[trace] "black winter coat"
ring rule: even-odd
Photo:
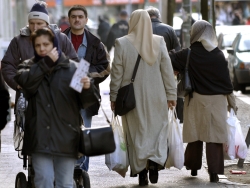
[[[45,62],[46,58],[44,58],[37,62],[34,62],[34,59],[27,60],[20,64],[18,72],[15,78],[16,81],[23,89],[25,97],[28,101],[28,106],[26,114],[25,130],[23,148],[23,155],[30,155],[33,153],[46,153],[56,155],[71,157],[77,157],[78,151],[78,147],[80,135],[81,117],[79,112],[81,108],[85,108],[97,102],[97,98],[93,95],[93,83],[90,89],[84,90],[80,93],[79,93],[69,87],[70,82],[78,64],[68,59],[62,54],[58,62],[58,64],[51,68],[49,68]]]
[[[86,35],[87,41],[87,47],[86,54],[84,59],[88,62],[90,63],[89,74],[90,77],[94,79],[94,83],[97,89],[99,90],[99,83],[103,82],[109,75],[110,73],[110,57],[104,46],[99,39],[86,29],[84,29],[84,34]],[[92,106],[86,109],[92,116],[97,115],[100,105],[97,103]],[[68,35],[71,29],[70,27],[63,32],[68,36]]]
[[[161,36],[163,36],[167,47],[168,52],[169,51],[175,49],[177,51],[178,51],[182,48],[180,48],[180,44],[177,37],[175,32],[173,28],[172,27],[168,25],[163,23],[156,18],[151,18],[153,33],[154,34]]]
[[[9,113],[8,111],[9,109],[9,97],[10,99],[9,93],[2,76],[1,69],[0,70],[0,131],[4,128],[7,123],[7,117]]]

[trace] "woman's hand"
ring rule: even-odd
[[[85,84],[83,85],[83,89],[89,89],[90,87],[90,81],[89,77],[85,77],[81,79],[81,83]]]
[[[115,102],[111,101],[110,106],[111,106],[111,110],[114,111],[115,109]]]
[[[55,47],[46,55],[48,56],[54,61],[52,62],[56,62],[58,59],[59,55],[56,47]]]
[[[168,100],[167,104],[168,102],[168,106],[170,109],[174,109],[172,108],[176,106],[176,100]]]

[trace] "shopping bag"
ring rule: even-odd
[[[229,116],[227,120],[227,129],[228,139],[227,143],[225,143],[223,144],[224,154],[224,159],[229,160],[235,159],[235,140],[236,124],[238,120],[236,116],[235,115],[234,111],[231,109]]]
[[[231,109],[230,114],[227,120],[228,128],[228,134],[229,134],[228,138],[228,142],[225,144],[224,145],[224,159],[233,159],[238,158],[245,159],[247,155],[247,147],[244,136],[243,135],[241,127],[240,122],[236,116],[233,110],[234,109]]]
[[[168,116],[169,121],[168,136],[168,150],[169,148],[168,158],[165,166],[167,167],[165,168],[175,167],[181,170],[184,165],[184,151],[182,135],[182,128],[180,124],[178,118],[177,120],[176,111],[174,107],[173,109],[169,109]]]
[[[105,163],[109,169],[115,171],[123,177],[125,177],[126,173],[128,170],[129,163],[128,160],[127,149],[124,137],[123,129],[119,122],[118,116],[115,117],[115,116],[113,113],[111,123],[113,130],[116,147],[116,149],[113,153],[107,154],[105,156]]]

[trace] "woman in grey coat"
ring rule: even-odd
[[[183,135],[183,141],[188,143],[185,153],[185,164],[186,168],[191,170],[191,175],[196,176],[197,174],[197,170],[201,168],[202,158],[203,142],[206,142],[206,154],[209,174],[211,182],[217,182],[218,178],[217,174],[224,174],[223,143],[227,143],[227,97],[233,99],[233,87],[229,75],[228,64],[221,50],[218,49],[216,36],[215,32],[210,23],[203,20],[195,22],[192,26],[190,40],[191,45],[190,47],[191,51],[188,70],[193,91],[192,93],[185,97],[184,110]],[[170,56],[174,70],[179,71],[179,72],[184,70],[187,59],[188,49],[184,49],[178,52],[170,51]],[[230,102],[231,107],[236,108],[235,103]]]
[[[168,107],[176,106],[176,87],[173,70],[164,40],[162,36],[153,35],[150,17],[146,10],[137,10],[132,13],[129,24],[129,34],[116,40],[114,58],[111,71],[110,94],[111,107],[114,111],[118,89],[130,83],[132,75],[138,54],[140,54],[141,58],[134,82],[134,86],[136,105],[135,109],[122,116],[122,123],[125,135],[132,178],[139,174],[139,185],[143,186],[148,184],[148,178],[147,174],[149,170],[149,179],[151,183],[157,183],[158,179],[158,170],[163,169],[167,159],[168,147],[167,134],[168,136]]]

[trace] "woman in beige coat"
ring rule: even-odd
[[[167,140],[168,116],[168,107],[175,106],[177,97],[176,94],[176,87],[173,70],[163,37],[159,36],[153,35],[150,17],[146,10],[136,10],[131,15],[129,26],[129,34],[116,40],[114,58],[111,71],[110,93],[111,109],[114,110],[118,89],[130,83],[131,78],[138,54],[140,54],[141,58],[135,79],[134,85],[136,104],[136,108],[130,111],[122,117],[122,123],[128,148],[128,154],[131,171],[131,176],[136,177],[139,173],[139,185],[143,186],[148,184],[147,173],[149,169],[149,178],[152,183],[157,183],[158,179],[158,170],[162,169],[167,159]]]
[[[232,99],[230,103],[233,108],[236,108],[232,92],[233,92],[233,87],[229,75],[228,64],[221,50],[218,49],[216,35],[211,24],[203,20],[195,22],[192,26],[190,39],[191,49],[188,69],[193,91],[192,93],[185,97],[184,109],[183,140],[184,142],[188,143],[185,153],[185,165],[187,169],[191,169],[191,175],[196,176],[197,174],[197,170],[201,168],[202,158],[203,142],[206,142],[206,154],[209,174],[211,182],[217,182],[218,180],[217,174],[224,174],[223,143],[227,143],[227,125],[226,121],[227,117],[227,96]],[[179,71],[183,71],[187,60],[188,49],[184,49],[178,52],[171,51],[170,56],[174,70]]]

